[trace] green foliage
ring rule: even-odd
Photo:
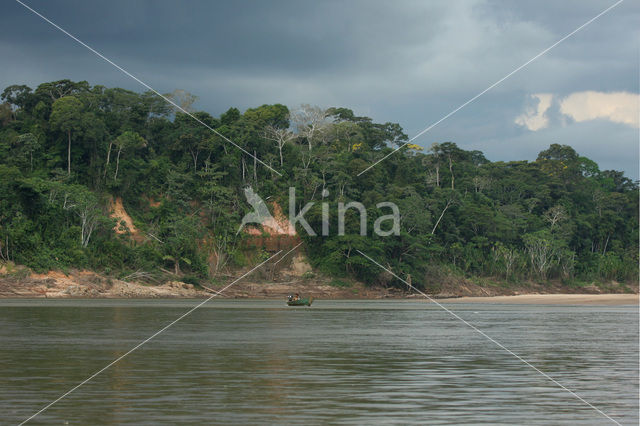
[[[352,284],[349,282],[339,279],[334,279],[329,282],[329,285],[334,287],[343,288],[351,287]]]
[[[303,272],[302,279],[306,280],[310,280],[315,278],[316,276],[316,274],[312,271],[308,271],[304,273]]]
[[[200,280],[197,276],[191,275],[186,275],[181,278],[181,281],[185,283],[194,285],[195,286],[200,286]]]
[[[300,228],[312,266],[344,283],[353,277],[368,283],[403,286],[403,282],[360,255],[362,251],[416,286],[434,292],[448,276],[496,278],[507,281],[560,279],[567,283],[637,280],[638,248],[638,186],[619,171],[600,170],[597,164],[568,146],[554,144],[540,153],[536,161],[489,162],[480,151],[465,151],[452,142],[434,143],[428,151],[410,144],[361,176],[356,175],[409,139],[397,123],[378,123],[340,107],[324,110],[306,104],[292,111],[280,104],[258,106],[244,112],[232,107],[218,118],[201,111],[192,111],[198,119],[283,173],[280,177],[185,114],[175,111],[156,95],[62,80],[39,85],[35,90],[23,85],[8,86],[1,94],[0,115],[0,260],[13,261],[40,271],[53,268],[86,267],[124,276],[136,271],[155,271],[161,268],[196,281],[221,274],[226,268],[244,267],[266,259],[270,252],[250,252],[237,228],[247,209],[243,189],[249,186],[265,200],[278,202],[286,216],[288,187],[295,186],[298,212],[309,201],[317,202],[305,217],[319,236],[307,236]],[[383,214],[374,207],[385,200],[400,206],[400,235],[373,236],[375,218]],[[360,236],[360,217],[352,210],[346,214],[345,235],[338,235],[337,202],[361,201],[366,207],[368,236]],[[118,234],[111,212],[113,198],[120,196],[137,229],[137,235]],[[330,204],[330,234],[322,237],[322,201]],[[171,96],[190,108],[194,95],[175,90]]]

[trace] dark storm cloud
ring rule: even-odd
[[[73,2],[32,1],[30,5],[163,93],[180,87],[200,96],[197,106],[217,115],[231,106],[242,108],[278,102],[293,106],[303,103],[346,106],[377,120],[399,122],[412,136],[612,4],[612,1],[517,2],[513,1],[414,2],[340,1],[312,2],[290,1],[235,1],[201,2],[148,1]],[[602,121],[566,125],[554,124],[541,132],[532,132],[514,123],[533,93],[552,93],[559,96],[586,90],[638,92],[638,28],[640,6],[628,0],[416,141],[425,146],[435,141],[452,140],[469,149],[482,149],[491,160],[530,159],[552,142],[569,143],[579,151],[637,178],[637,129]],[[0,53],[4,59],[0,72],[0,86],[19,83],[32,85],[60,78],[85,79],[92,83],[141,90],[139,85],[17,4],[8,0],[3,5]]]

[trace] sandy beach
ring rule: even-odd
[[[438,300],[439,302],[454,303],[491,303],[514,304],[539,304],[562,305],[603,305],[607,306],[622,305],[638,305],[639,301],[639,294],[531,294],[529,295],[501,296],[485,297],[464,297]]]

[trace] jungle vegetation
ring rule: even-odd
[[[217,132],[210,130],[154,94],[63,80],[41,84],[35,89],[22,85],[9,86],[2,92],[0,108],[0,260],[10,260],[37,270],[77,267],[118,275],[161,269],[204,279],[247,266],[264,254],[243,244],[245,233],[235,234],[244,214],[250,210],[242,191],[249,186],[268,201],[276,201],[287,215],[289,186],[296,188],[298,210],[309,201],[319,201],[304,215],[314,229],[321,229],[321,200],[335,209],[338,202],[360,201],[368,208],[368,229],[380,214],[375,205],[386,200],[398,204],[401,213],[400,236],[359,235],[360,219],[354,210],[348,213],[345,235],[308,236],[301,232],[311,264],[324,274],[336,277],[349,277],[373,284],[397,285],[401,283],[357,253],[360,249],[402,276],[412,275],[414,285],[423,286],[442,269],[467,276],[545,282],[550,279],[591,281],[636,280],[638,260],[638,185],[618,170],[600,170],[597,164],[566,145],[552,144],[533,161],[490,162],[480,151],[465,151],[447,140],[425,149],[411,143],[364,174],[359,173],[409,139],[397,123],[377,123],[346,108],[323,109],[305,104],[292,110],[281,104],[264,105],[242,112],[232,107],[218,117],[192,109],[195,96],[177,90],[167,96]],[[108,210],[115,196],[121,198],[141,237],[116,233]],[[224,140],[220,134],[238,144],[243,151]],[[256,161],[252,154],[282,175]]]

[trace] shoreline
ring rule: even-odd
[[[640,295],[624,293],[598,294],[573,294],[559,293],[557,294],[532,294],[488,296],[440,297],[430,297],[437,302],[444,304],[490,304],[513,305],[553,305],[576,306],[640,306]],[[116,296],[110,295],[94,296],[40,297],[29,295],[9,297],[5,296],[0,297],[0,303],[4,301],[49,300],[63,301],[76,300],[160,300],[198,300],[208,298],[212,294],[200,292],[196,294],[180,295],[166,295],[159,297],[151,297],[147,295],[135,296]],[[397,301],[402,302],[423,301],[427,303],[432,302],[424,296],[412,294],[410,295],[398,295],[382,297],[318,297],[315,301]],[[234,297],[221,297],[220,300],[249,301],[271,301],[284,300],[283,297],[267,296],[239,296]]]
[[[601,294],[527,294],[507,296],[502,295],[486,297],[486,296],[437,299],[439,303],[458,303],[503,304],[544,305],[576,305],[585,306],[590,305],[611,306],[630,305],[639,306],[640,296],[637,294],[622,293]]]
[[[180,281],[169,281],[155,285],[133,281],[126,281],[104,276],[89,270],[73,270],[66,273],[59,271],[50,271],[44,274],[36,274],[24,268],[16,271],[0,271],[0,299],[204,299],[213,295],[222,299],[251,300],[283,300],[290,294],[311,295],[317,300],[428,300],[423,295],[406,289],[378,286],[370,286],[354,281],[340,281],[338,286],[329,277],[318,277],[314,279],[305,279],[295,274],[290,274],[266,280],[247,280],[228,287],[221,284],[202,287]],[[481,285],[465,280],[444,280],[429,297],[446,304],[465,303],[580,305],[639,305],[638,285],[615,284],[602,288],[592,285],[579,289],[555,284],[541,285],[533,283],[521,283],[508,288],[497,285]],[[224,288],[223,294],[217,293]]]

